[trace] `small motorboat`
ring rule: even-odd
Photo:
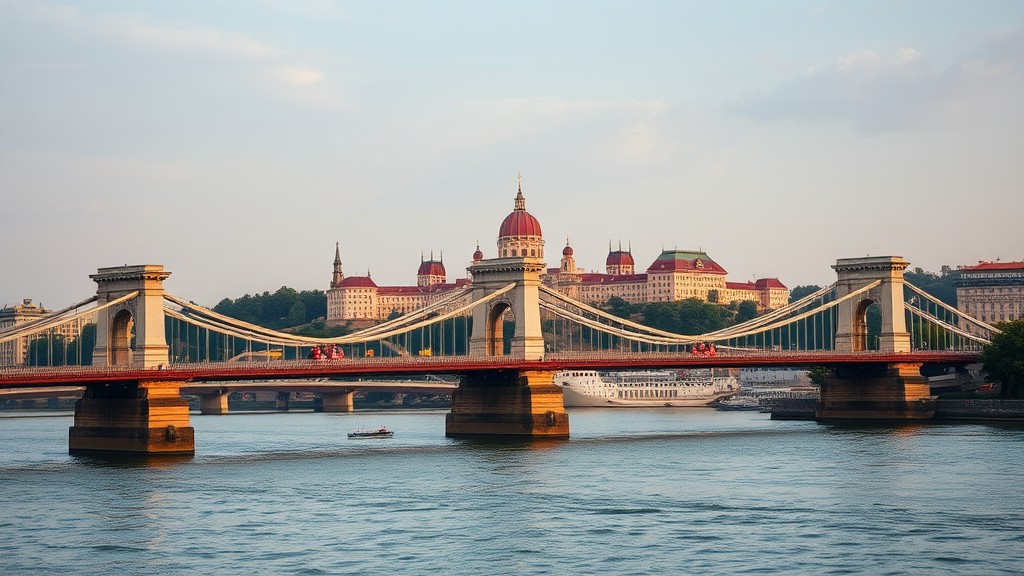
[[[395,433],[385,427],[381,427],[374,430],[368,430],[362,429],[351,432],[348,433],[348,438],[391,438]]]

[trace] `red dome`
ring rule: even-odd
[[[538,237],[542,236],[541,228],[537,219],[524,210],[517,209],[508,215],[502,223],[499,232],[499,237],[511,237],[534,236]]]
[[[606,260],[606,266],[633,266],[635,263],[631,253],[619,250],[617,251],[610,252]]]
[[[478,248],[477,249],[473,254],[472,259],[474,262],[479,261],[483,259],[483,255],[482,251]]]
[[[421,262],[418,270],[417,275],[422,276],[439,276],[446,277],[446,271],[442,262],[432,260]]]
[[[567,244],[563,249],[562,251],[562,255],[565,256],[572,256],[574,252],[572,248]]]
[[[515,210],[507,216],[502,223],[499,230],[499,238],[507,237],[542,236],[541,228],[538,220],[525,210],[525,199],[520,188],[515,199]]]

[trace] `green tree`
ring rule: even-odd
[[[756,303],[752,301],[743,301],[738,306],[735,319],[737,323],[742,323],[752,319],[758,316]]]
[[[800,285],[793,288],[790,292],[789,302],[792,303],[821,289],[821,287],[816,285]]]
[[[981,356],[984,371],[990,379],[1001,384],[1001,398],[1024,398],[1024,318],[1012,321],[999,323],[995,326],[1003,332],[993,336],[990,344],[984,347]]]
[[[904,279],[918,288],[928,293],[934,297],[951,306],[956,306],[956,291],[955,282],[959,278],[959,274],[948,266],[943,266],[939,274],[925,271],[919,267],[915,268],[911,271],[905,272]]]
[[[808,371],[809,378],[812,384],[820,387],[825,383],[825,379],[829,376],[831,371],[829,368],[822,366],[812,366]]]

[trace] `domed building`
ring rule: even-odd
[[[525,200],[520,182],[515,200],[513,212],[506,217],[501,224],[497,241],[498,255],[501,258],[515,257],[544,258],[544,242],[540,225],[537,219],[525,210]]]
[[[432,252],[430,260],[424,261],[421,252],[421,263],[417,273],[417,286],[422,287],[430,286],[436,284],[445,284],[447,276],[443,261],[443,253],[439,260],[434,260]]]

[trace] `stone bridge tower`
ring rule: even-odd
[[[867,339],[866,311],[871,304],[877,304],[881,312],[882,324],[878,344],[878,353],[891,355],[894,360],[883,364],[872,362],[835,368],[822,386],[815,416],[820,420],[855,419],[898,420],[932,418],[936,405],[926,380],[920,373],[921,362],[900,361],[898,354],[911,352],[911,338],[906,328],[904,301],[904,272],[909,263],[899,256],[874,257],[839,259],[833,267],[838,274],[837,297],[842,297],[876,281],[882,281],[879,285],[838,305],[835,351],[848,353],[867,352],[871,347]]]
[[[493,300],[474,306],[470,356],[504,356],[504,322],[507,317],[515,324],[508,355],[511,360],[542,361],[545,351],[540,316],[540,275],[545,270],[544,243],[539,222],[527,212],[520,182],[514,209],[501,224],[497,242],[498,258],[484,260],[478,252],[470,269],[474,300],[480,300],[514,283],[512,289]],[[496,435],[564,437],[569,435],[568,414],[564,411],[562,389],[553,383],[554,371],[545,370],[496,369],[466,377],[454,393],[451,412],[446,419],[446,435]]]
[[[838,352],[859,352],[868,350],[866,312],[871,303],[877,304],[881,312],[882,324],[878,345],[879,352],[894,353],[911,351],[911,337],[906,328],[904,309],[904,271],[910,264],[900,256],[872,257],[838,259],[834,267],[838,276],[836,297],[840,298],[877,280],[881,281],[880,285],[838,305],[837,329],[835,346]]]
[[[165,336],[164,291],[162,283],[171,273],[164,270],[162,265],[138,265],[100,268],[97,273],[89,276],[97,283],[98,306],[138,290],[138,297],[98,312],[95,345],[93,355],[93,365],[105,366],[129,366],[139,368],[152,368],[168,364],[168,347]],[[133,329],[135,338],[134,350],[131,344]]]

